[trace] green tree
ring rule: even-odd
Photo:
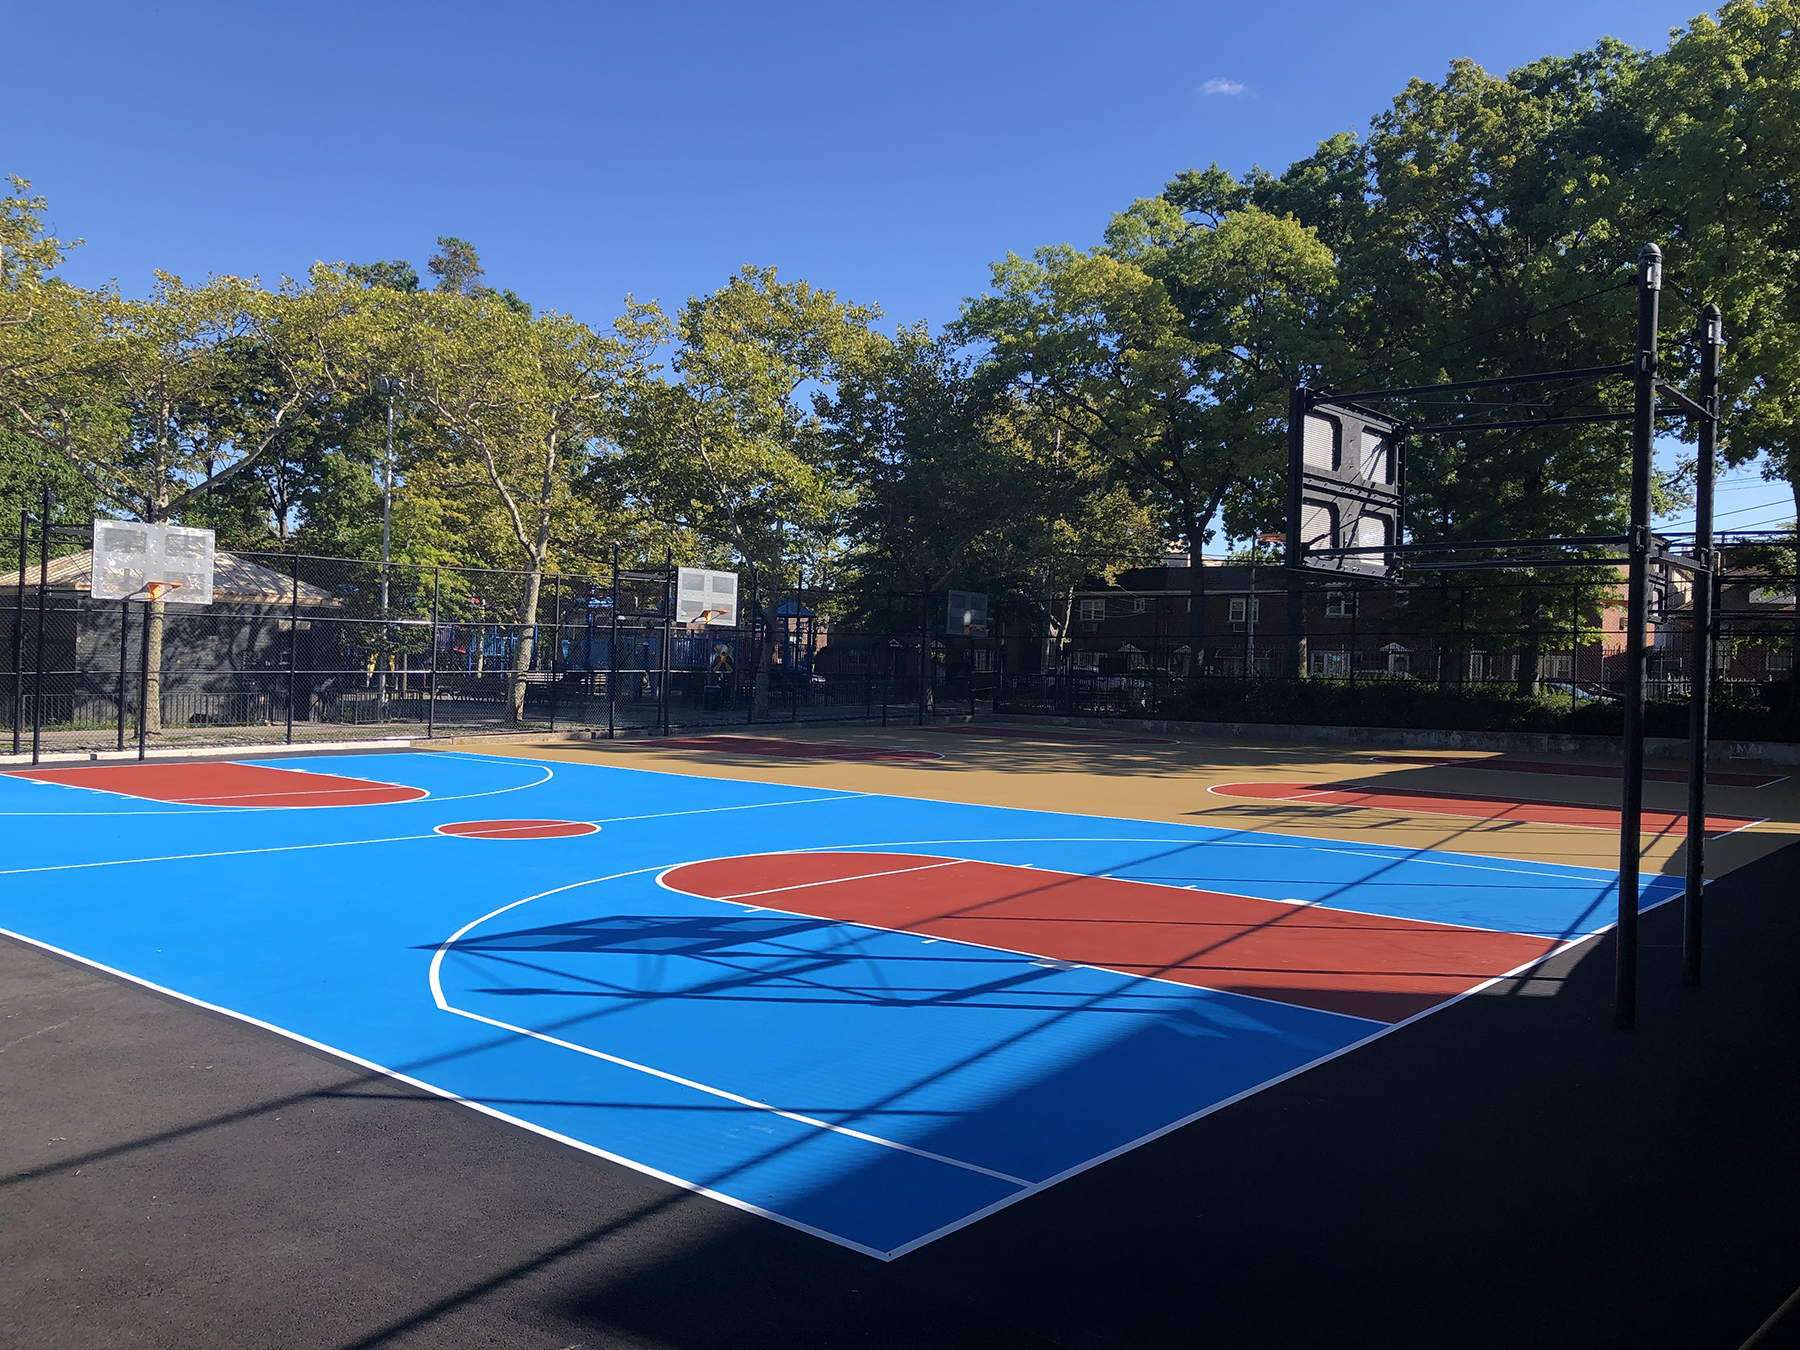
[[[691,299],[676,317],[672,378],[638,386],[622,432],[629,491],[649,515],[716,548],[727,549],[755,568],[764,594],[826,569],[840,548],[851,488],[838,466],[824,419],[834,385],[874,340],[870,326],[880,311],[843,302],[803,281],[782,282],[774,269],[746,266],[716,293]],[[774,634],[766,630],[755,674],[755,707],[766,713]]]
[[[617,438],[621,413],[632,392],[648,378],[648,355],[661,340],[666,328],[654,306],[633,305],[606,335],[558,313],[529,316],[489,292],[442,289],[384,300],[364,356],[369,367],[400,371],[422,424],[409,474],[414,484],[451,492],[477,483],[486,492],[524,575],[514,617],[514,658],[509,672],[508,707],[512,721],[524,719],[525,673],[533,663],[543,579],[559,551],[580,535],[598,533],[583,482],[606,443]]]

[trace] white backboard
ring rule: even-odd
[[[949,635],[961,636],[984,637],[988,635],[988,596],[984,593],[950,590],[948,594],[946,631]]]
[[[205,605],[212,604],[215,536],[212,530],[97,519],[93,526],[91,594],[94,599],[141,600],[160,598],[172,604]]]
[[[738,575],[734,572],[681,567],[678,572],[676,620],[685,623],[703,623],[710,626],[736,627],[738,604]]]

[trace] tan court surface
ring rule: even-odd
[[[1066,739],[1077,736],[1149,737],[1149,733],[1078,731],[1008,723],[1004,739],[958,733],[954,727],[805,727],[771,723],[710,733],[679,732],[680,746],[641,740],[481,744],[481,753],[612,764],[658,771],[1099,816],[1123,817],[1611,868],[1619,863],[1616,827],[1473,817],[1310,801],[1245,800],[1211,791],[1231,784],[1373,785],[1384,791],[1618,808],[1620,779],[1525,768],[1548,765],[1617,768],[1592,756],[1468,754],[1447,765],[1392,762],[1415,752],[1181,738],[1172,743],[1123,744]],[[1710,842],[1706,873],[1715,878],[1800,837],[1800,771],[1742,761],[1712,765],[1713,774],[1764,775],[1782,780],[1760,788],[1709,786],[1708,817],[1732,816],[1756,822]],[[1647,781],[1644,808],[1664,818],[1645,832],[1644,868],[1674,874],[1685,871],[1684,781]],[[940,759],[856,761],[778,757],[748,750],[739,738],[928,751]],[[1682,767],[1675,761],[1652,760],[1650,769],[1666,776]],[[1500,772],[1497,762],[1527,769]]]

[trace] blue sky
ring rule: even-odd
[[[57,229],[89,240],[67,267],[71,279],[143,292],[157,267],[197,280],[215,270],[276,277],[325,261],[405,257],[421,268],[439,233],[472,239],[494,284],[595,323],[611,319],[627,291],[672,305],[717,286],[741,263],[772,264],[902,320],[947,321],[1005,251],[1096,240],[1109,214],[1193,165],[1282,166],[1334,131],[1365,128],[1412,76],[1436,78],[1460,55],[1496,71],[1612,36],[1656,49],[1701,6],[1693,0],[1389,0],[1359,3],[707,3],[677,5],[396,3],[64,3],[9,13],[10,69],[0,88],[0,170],[26,175],[50,200]]]

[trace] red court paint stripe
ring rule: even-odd
[[[1389,810],[1412,814],[1447,815],[1477,819],[1552,824],[1618,831],[1621,813],[1617,808],[1514,798],[1347,785],[1261,782],[1215,785],[1208,791],[1226,797]],[[1664,834],[1684,825],[1685,813],[1643,809],[1640,827],[1644,833]],[[1708,815],[1707,837],[1719,837],[1760,822],[1751,818]]]
[[[1554,951],[1554,940],[1201,891],[926,855],[810,853],[731,858],[683,865],[663,875],[664,884],[684,893],[827,919],[916,933],[1391,1022],[1415,1014]]]
[[[580,836],[597,832],[600,827],[589,822],[558,820],[521,820],[455,821],[434,827],[435,832],[458,837],[510,840],[536,839]]]
[[[937,752],[833,743],[821,743],[781,739],[731,736],[715,736],[678,739],[659,739],[628,743],[647,748],[702,751],[713,753],[737,753],[782,758],[848,760],[940,760],[944,757]]]
[[[1152,744],[1164,745],[1181,743],[1173,738],[1147,737],[1121,737],[1059,732],[1050,730],[976,725],[955,727],[936,727],[930,729],[942,734],[1000,738],[1045,740],[1075,744],[1114,744],[1129,745]]]
[[[429,795],[421,788],[312,772],[227,762],[103,765],[13,771],[9,776],[107,791],[135,798],[173,803],[235,807],[284,808],[387,804],[419,799]]]
[[[1375,762],[1466,768],[1489,771],[1621,779],[1623,771],[1617,767],[1541,761],[1524,761],[1421,755],[1378,754],[1368,757]],[[1786,776],[1715,771],[1707,771],[1706,778],[1707,785],[1759,788],[1785,781]],[[1686,783],[1689,779],[1685,770],[1645,768],[1643,777],[1650,781]]]

